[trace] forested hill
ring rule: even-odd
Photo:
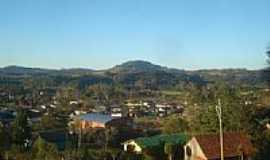
[[[266,82],[261,76],[261,71],[257,70],[253,71],[242,69],[207,70],[189,71],[165,67],[145,61],[129,61],[105,70],[98,70],[78,68],[72,69],[63,69],[57,70],[53,69],[31,68],[16,66],[11,66],[0,68],[0,85],[6,84],[5,82],[10,80],[19,82],[26,79],[37,79],[40,81],[50,81],[52,85],[67,84],[71,83],[76,84],[82,88],[92,84],[101,83],[107,83],[112,84],[114,83],[121,84],[128,87],[138,87],[151,89],[170,88],[177,85],[194,84],[204,85],[208,83],[213,83],[217,81],[223,81],[232,84],[236,84],[257,86],[261,86]]]
[[[194,74],[198,75],[208,82],[212,82],[223,81],[229,84],[244,85],[250,85],[255,87],[258,86],[258,87],[261,86],[261,87],[265,85],[267,80],[266,80],[264,75],[263,77],[263,70],[257,70],[237,69],[224,69],[216,70],[218,69],[213,69],[211,70],[207,70],[191,71],[187,72],[190,74]]]

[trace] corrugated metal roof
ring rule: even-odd
[[[79,119],[87,121],[96,121],[94,122],[104,123],[104,124],[112,120],[113,118],[109,115],[98,113],[89,113],[87,114],[86,114],[79,116]]]
[[[150,148],[158,146],[161,146],[165,144],[165,143],[169,143],[174,144],[183,145],[187,142],[188,138],[189,137],[185,134],[181,133],[177,134],[171,134],[165,135],[167,134],[158,135],[150,137],[143,137],[135,139],[134,139],[136,143],[137,143],[143,148]]]

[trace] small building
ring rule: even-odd
[[[170,108],[170,106],[166,104],[156,104],[155,108],[157,109],[155,109],[157,114],[159,117],[163,117],[167,116]]]
[[[270,125],[269,121],[266,125],[266,127],[269,131],[270,129]]]
[[[122,109],[120,106],[113,106],[111,109],[111,116],[114,117],[118,117],[119,118],[123,116]]]
[[[72,105],[78,105],[79,103],[79,101],[70,101],[69,104]]]
[[[139,112],[139,108],[138,107],[130,106],[132,107],[128,107],[127,112],[128,112],[127,115],[129,117],[138,117]]]
[[[33,124],[41,121],[42,114],[43,113],[36,109],[29,109],[31,110],[27,110],[27,114],[29,119],[32,125]]]
[[[200,135],[192,137],[192,139],[184,146],[185,150],[185,160],[220,160],[220,139],[219,134],[211,134],[207,135]],[[250,160],[250,158],[253,152],[253,148],[249,138],[245,135],[240,133],[224,133],[224,158],[227,160],[239,160],[237,159],[246,160]]]
[[[141,154],[143,149],[143,145],[142,145],[137,141],[132,139],[132,140],[127,141],[123,143],[124,151],[127,152],[131,152],[139,154]]]
[[[100,113],[106,113],[107,112],[107,108],[109,107],[102,105],[98,105],[94,107],[94,109],[93,107],[91,111],[93,112]]]
[[[112,112],[111,115],[113,117],[119,117],[119,118],[123,116],[121,112]]]

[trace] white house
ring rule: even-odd
[[[123,143],[124,151],[126,152],[130,151],[134,152],[138,154],[142,153],[142,147],[141,149],[140,145],[139,145],[134,141],[136,140],[130,140],[128,141],[127,141]]]

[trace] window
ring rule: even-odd
[[[191,157],[192,153],[192,151],[190,147],[188,145],[186,148],[186,153],[188,157]]]

